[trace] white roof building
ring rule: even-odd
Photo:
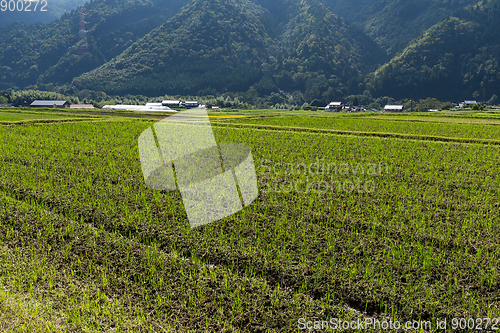
[[[478,104],[477,101],[467,100],[466,100],[462,103],[465,105],[471,105]]]
[[[475,105],[475,104],[479,104],[476,102],[478,101],[466,100],[460,103],[459,104],[459,105],[455,107],[458,108],[464,108]]]
[[[404,108],[404,106],[402,105],[386,105],[384,108],[385,111],[402,111]]]
[[[179,100],[163,100],[162,103],[163,106],[175,106],[179,107],[181,103],[181,101]]]
[[[340,110],[343,108],[343,103],[341,102],[331,102],[325,108],[324,107],[325,111]]]
[[[162,105],[162,103],[146,103],[146,107],[161,107]]]
[[[119,110],[138,111],[157,111],[174,112],[178,112],[174,110],[172,110],[168,107],[163,105],[158,107],[153,106],[137,105],[105,105],[101,108],[104,109]]]
[[[327,107],[327,108],[338,107],[342,106],[344,104],[341,102],[332,102],[328,104]]]

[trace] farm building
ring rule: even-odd
[[[187,101],[184,103],[184,107],[189,108],[194,108],[199,106],[199,105],[198,101]]]
[[[392,111],[390,112],[399,111],[403,111],[404,107],[403,105],[387,105],[384,107],[384,111]]]
[[[467,108],[471,107],[476,104],[478,104],[477,101],[470,100],[466,100],[460,103],[459,104],[456,108]]]
[[[182,102],[179,100],[163,100],[161,104],[163,105],[161,106],[166,106],[172,108],[172,107],[177,108],[179,108],[180,107]]]
[[[341,102],[331,102],[325,107],[325,111],[339,111],[343,109],[343,103]]]
[[[12,104],[10,103],[8,104],[0,104],[0,107],[12,107]]]
[[[363,107],[357,106],[349,106],[344,108],[347,108],[349,112],[361,112],[366,111]]]
[[[71,104],[67,101],[46,100],[45,100],[34,100],[30,105],[30,107],[43,108],[69,108]]]
[[[73,104],[75,105],[70,105],[70,108],[73,109],[94,109],[94,106],[91,104]]]
[[[146,105],[144,106],[149,107],[156,107],[154,108],[158,107],[158,108],[163,106],[163,104],[161,103],[146,103]]]

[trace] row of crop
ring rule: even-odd
[[[154,331],[215,331],[219,332],[260,331],[290,331],[296,328],[298,319],[302,316],[311,318],[320,313],[333,318],[357,319],[358,315],[341,307],[333,307],[281,288],[268,285],[263,281],[241,277],[228,269],[212,267],[196,260],[183,260],[173,252],[167,253],[159,249],[157,243],[147,247],[133,240],[62,217],[47,210],[44,204],[23,202],[13,199],[2,192],[0,196],[0,231],[2,247],[0,253],[0,285],[8,287],[13,293],[25,294],[47,305],[47,311],[52,320],[45,324],[53,331],[85,331],[100,332],[113,329],[121,332]]]
[[[500,126],[477,123],[462,123],[440,122],[417,121],[405,119],[379,119],[371,117],[354,118],[352,117],[325,117],[295,116],[291,116],[227,119],[223,121],[240,124],[268,125],[285,127],[308,128],[358,132],[387,133],[443,137],[467,139],[483,139],[498,140],[500,137]]]
[[[27,148],[19,153],[5,146],[2,156],[11,158],[2,171],[3,187],[20,197],[37,199],[64,213],[146,243],[155,241],[161,249],[175,248],[183,256],[194,255],[211,263],[231,267],[246,276],[260,276],[273,285],[281,284],[318,298],[327,299],[335,304],[342,298],[354,306],[380,311],[381,306],[391,308],[401,317],[453,316],[465,311],[478,315],[496,315],[494,306],[498,281],[497,267],[498,229],[495,205],[498,201],[498,172],[495,167],[498,150],[488,146],[413,142],[368,138],[351,138],[305,133],[285,133],[240,129],[217,129],[216,136],[223,141],[242,142],[252,147],[260,180],[268,176],[271,182],[282,179],[282,173],[268,172],[265,161],[312,164],[319,157],[333,163],[375,162],[389,164],[389,171],[380,176],[362,175],[377,182],[377,190],[372,193],[343,192],[337,193],[262,193],[253,205],[232,217],[197,229],[189,230],[179,194],[151,191],[143,186],[135,143],[138,134],[149,125],[125,122],[99,125],[77,124],[59,126],[48,133],[37,129],[4,130],[2,134],[16,136]],[[287,174],[289,180],[356,178],[351,169],[349,175]]]

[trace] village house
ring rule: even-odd
[[[342,110],[343,108],[343,103],[341,102],[331,102],[325,107],[325,111],[328,112],[337,112]]]
[[[466,100],[462,102],[455,108],[469,108],[476,104],[478,104],[477,101],[471,100]]]

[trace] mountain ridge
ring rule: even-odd
[[[431,4],[430,8],[459,8],[406,43],[407,37],[416,32],[401,33],[399,42],[393,46],[406,45],[391,58],[366,32],[361,23],[374,19],[365,10],[349,20],[336,15],[330,8],[335,8],[334,4],[346,4],[345,0],[278,0],[271,2],[260,0],[95,0],[80,7],[86,11],[87,38],[90,52],[77,55],[79,14],[73,11],[48,24],[17,24],[0,30],[0,89],[36,89],[55,90],[66,93],[84,90],[102,91],[109,94],[172,95],[215,95],[237,91],[249,104],[258,97],[280,95],[276,103],[282,101],[284,96],[293,96],[293,101],[342,100],[350,95],[366,94],[367,98],[389,96],[404,99],[413,95],[417,98],[434,97],[446,100],[471,98],[484,92],[489,96],[499,89],[500,75],[497,57],[500,41],[498,0],[416,0],[415,5]],[[384,0],[386,4],[380,10],[402,5],[393,14],[408,11],[408,0]],[[429,23],[437,17],[425,19],[425,11],[413,13],[414,19]],[[352,8],[364,5],[371,9],[366,0],[352,1]],[[401,23],[394,19],[396,27]],[[473,3],[462,8],[464,3]]]
[[[367,85],[374,95],[383,95],[388,93],[397,98],[413,93],[416,98],[437,97],[446,100],[460,100],[466,98],[478,98],[485,94],[487,99],[500,90],[500,65],[497,57],[500,53],[500,0],[487,0],[468,7],[443,20],[429,29],[391,60],[367,78]]]
[[[310,98],[321,98],[324,94],[337,95],[346,95],[348,82],[354,77],[359,80],[377,65],[377,59],[381,60],[383,56],[377,45],[356,28],[351,27],[342,19],[336,16],[317,0],[288,0],[282,2],[282,7],[286,9],[279,23],[271,28],[263,22],[271,14],[269,10],[251,1],[223,1],[233,9],[227,13],[220,2],[197,0],[191,3],[169,21],[150,33],[117,58],[88,73],[74,79],[72,83],[79,89],[95,88],[109,93],[152,94],[164,93],[199,94],[229,91],[245,91],[252,88],[262,95],[284,90],[288,91],[303,90]],[[219,36],[220,45],[212,45],[210,41],[211,36],[225,30],[225,34]],[[195,64],[199,64],[198,68],[203,78],[192,78],[187,82],[186,77],[195,73]],[[161,76],[168,74],[169,80],[175,81],[176,88],[161,80]],[[183,55],[176,43],[183,39],[187,52]],[[231,24],[212,26],[216,22],[225,22],[221,15],[232,20]],[[189,58],[190,64],[182,62],[181,57]],[[204,23],[192,27],[193,20]],[[223,52],[216,57],[214,47]],[[359,51],[366,44],[370,44],[369,48]],[[162,36],[158,35],[158,28],[163,30]],[[183,68],[183,73],[177,73],[177,68]],[[209,59],[211,64],[200,65]],[[153,57],[161,63],[152,62]],[[231,75],[236,68],[237,75]],[[217,57],[223,59],[222,63],[218,61]],[[170,58],[164,62],[165,55]],[[203,34],[208,29],[211,33]]]

